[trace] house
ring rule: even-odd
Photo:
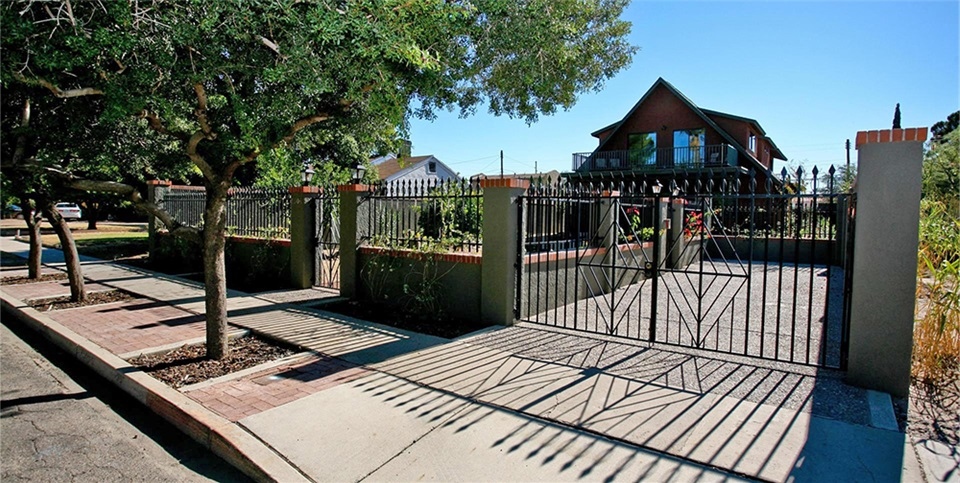
[[[785,156],[755,119],[700,108],[663,78],[659,78],[622,119],[591,133],[600,143],[593,152],[573,154],[573,172],[566,175],[572,179],[599,175],[621,177],[629,181],[656,180],[665,185],[672,179],[681,184],[684,179],[722,178],[746,180],[751,169],[757,173],[757,188],[762,191],[768,176],[780,185],[772,171],[774,159],[787,160]]]
[[[432,155],[418,156],[403,156],[399,157],[391,153],[386,155],[374,158],[370,161],[377,173],[380,180],[389,184],[397,181],[406,182],[422,182],[433,184],[459,178],[458,174]]]
[[[551,171],[531,173],[512,173],[501,175],[499,174],[489,175],[482,173],[477,174],[470,177],[471,184],[479,183],[480,180],[490,178],[501,179],[512,179],[527,180],[533,182],[542,181],[540,182],[548,183],[557,181],[561,176],[560,172],[556,170],[551,170]]]

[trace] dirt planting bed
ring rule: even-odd
[[[230,351],[227,357],[221,360],[214,360],[206,358],[206,348],[205,344],[184,346],[170,352],[162,354],[140,356],[129,360],[131,364],[140,368],[155,378],[175,388],[204,381],[252,367],[294,354],[296,351],[293,347],[254,335],[250,335],[230,341]]]

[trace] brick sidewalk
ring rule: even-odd
[[[206,407],[235,422],[248,416],[262,412],[310,395],[331,387],[354,380],[370,373],[370,371],[334,358],[317,355],[311,355],[298,361],[243,377],[194,389],[184,388],[183,392]]]
[[[203,288],[199,283],[167,276],[156,277],[151,272],[98,261],[83,264],[87,291],[99,291],[120,288],[142,296],[125,301],[44,312],[50,318],[116,355],[143,353],[202,339],[205,335],[205,317],[195,312],[198,297],[202,302]],[[228,376],[222,382],[204,383],[180,389],[185,395],[233,422],[288,403],[369,374],[369,370],[339,359],[312,352],[288,363],[235,378]],[[263,312],[234,318],[275,321],[290,324],[292,315],[299,323],[292,326],[303,327],[311,317],[297,310],[295,317],[288,307],[276,303],[290,294],[271,293],[272,302],[254,300],[245,294],[229,300],[233,312],[251,304],[265,306]],[[69,294],[69,285],[65,280],[14,285],[2,285],[2,290],[21,301]],[[298,300],[302,292],[313,298],[335,296],[328,290],[313,290],[293,293],[292,298]],[[27,271],[14,269],[2,273],[3,278],[25,275]],[[44,267],[43,273],[58,273],[55,269]],[[325,319],[320,326],[327,327],[331,322]]]
[[[51,318],[113,353],[119,355],[137,351],[146,351],[153,348],[204,337],[205,333],[205,317],[147,299],[139,298],[122,302],[51,311],[47,313]]]
[[[37,299],[64,296],[70,295],[69,281],[64,280],[62,281],[54,281],[12,285],[4,285],[4,291],[13,296],[25,301]],[[88,293],[100,291],[106,291],[112,288],[97,283],[85,282],[85,288]]]

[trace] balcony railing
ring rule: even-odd
[[[587,171],[643,171],[674,168],[689,169],[698,169],[731,166],[737,166],[737,152],[735,147],[725,144],[696,147],[660,148],[646,152],[642,150],[630,150],[604,151],[573,154],[573,170],[582,172]]]

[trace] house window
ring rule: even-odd
[[[656,165],[656,155],[657,141],[655,132],[648,133],[631,133],[628,137],[628,159],[631,166],[646,165]]]
[[[431,173],[436,173],[436,162],[429,162],[428,165],[428,172]]]
[[[674,165],[701,165],[704,158],[705,152],[705,128],[697,128],[674,131]]]
[[[748,139],[748,148],[750,152],[756,153],[757,151],[757,139],[755,134],[751,133],[750,132]]]

